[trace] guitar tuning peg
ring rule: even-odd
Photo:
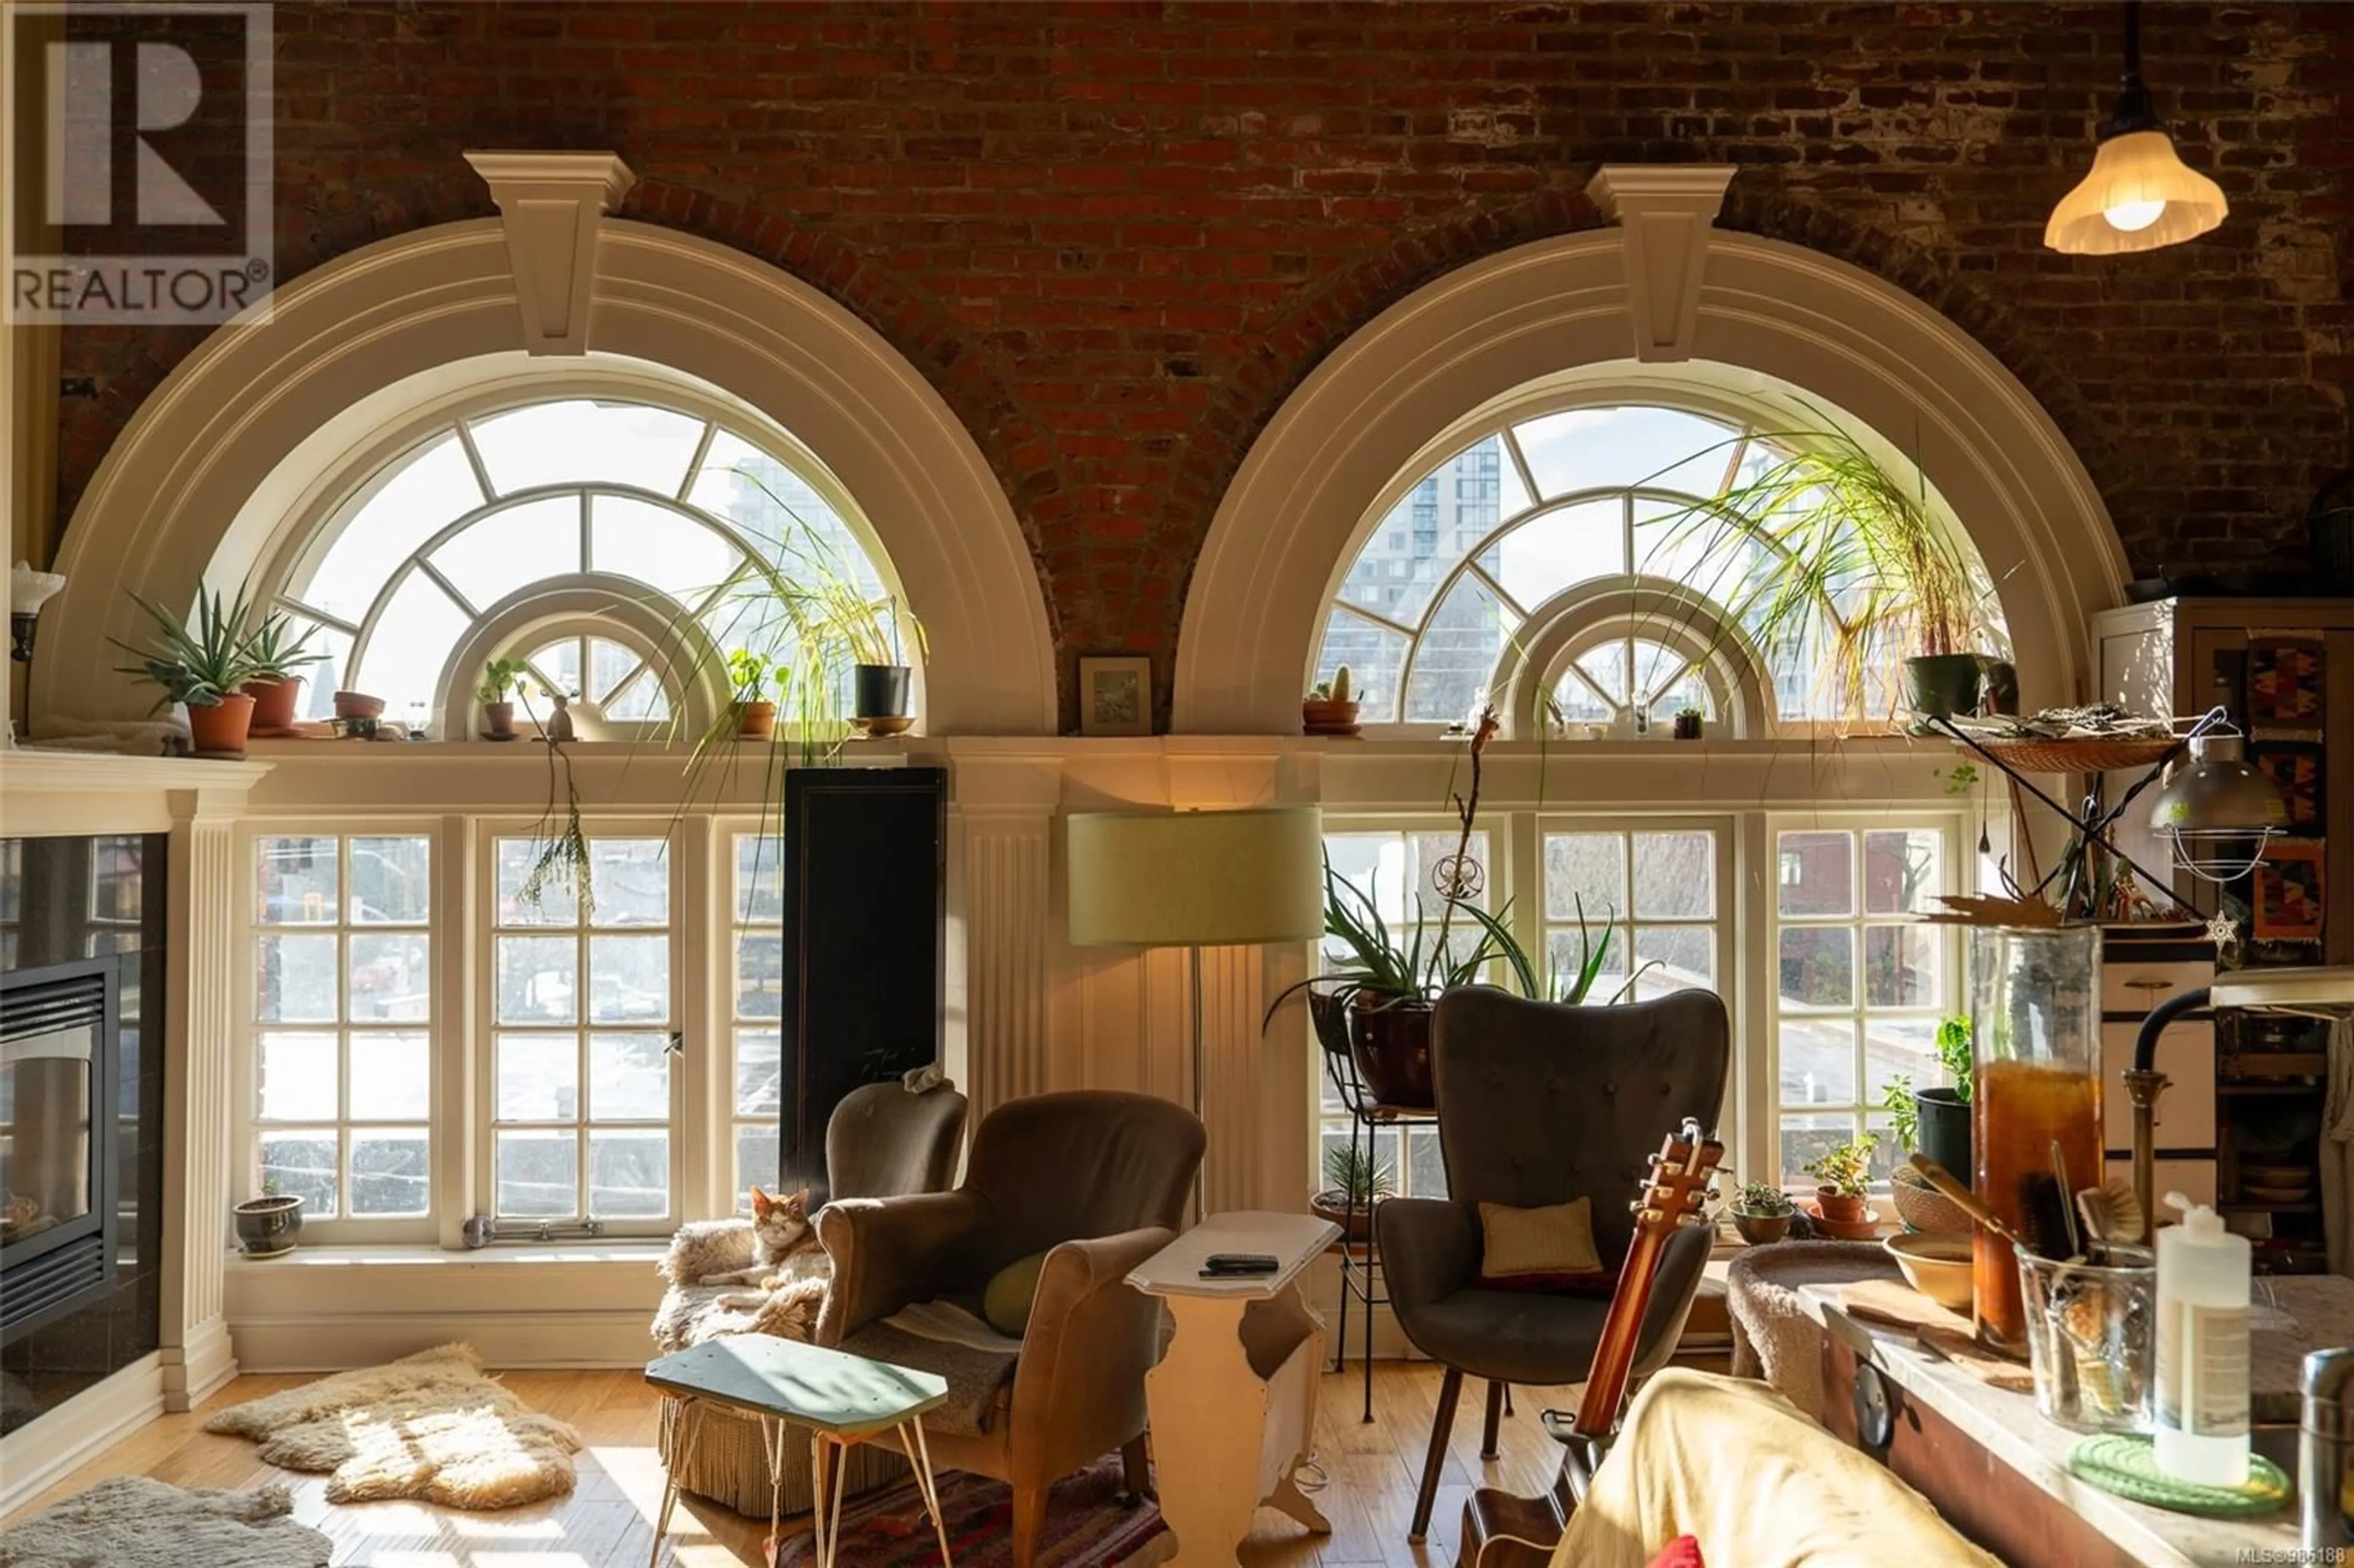
[[[1638,1214],[1642,1213],[1644,1206],[1643,1200],[1631,1201],[1628,1205],[1630,1214]]]

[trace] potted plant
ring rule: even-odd
[[[1327,1149],[1323,1162],[1325,1179],[1331,1186],[1310,1198],[1310,1208],[1317,1215],[1342,1227],[1345,1244],[1364,1245],[1371,1239],[1373,1208],[1394,1193],[1394,1178],[1391,1165],[1361,1149],[1343,1144]]]
[[[242,595],[226,609],[217,591],[198,593],[194,624],[134,594],[131,597],[154,622],[157,638],[146,648],[110,640],[141,662],[117,670],[153,683],[164,691],[156,708],[176,702],[186,705],[192,747],[198,756],[242,758],[256,701],[239,689],[253,672],[240,628],[248,608]]]
[[[1337,668],[1331,679],[1315,685],[1302,700],[1302,730],[1307,735],[1352,736],[1359,733],[1360,703],[1355,694],[1351,668],[1344,663]]]
[[[2006,652],[1991,585],[1956,534],[1931,514],[1918,470],[1909,482],[1891,473],[1849,433],[1824,418],[1817,428],[1772,431],[1747,438],[1773,456],[1753,477],[1679,514],[1667,544],[1695,557],[1674,562],[1676,576],[1708,584],[1724,609],[1723,628],[1741,628],[1762,653],[1794,657],[1816,669],[1826,705],[1840,715],[1860,715],[1899,702],[1918,717],[1974,712],[1978,699],[1981,650],[1998,657]]]
[[[853,653],[853,722],[872,738],[902,733],[912,726],[912,667],[906,662],[902,644],[902,610],[895,595],[871,599],[854,587],[836,583],[828,591],[825,621]],[[921,649],[924,641],[921,625],[909,614],[905,622]]]
[[[748,649],[737,647],[726,654],[726,669],[739,737],[764,739],[773,735],[778,705],[764,698],[772,666],[767,656]]]
[[[1971,1096],[1973,1086],[1973,1042],[1971,1022],[1967,1017],[1951,1017],[1941,1022],[1936,1034],[1936,1049],[1942,1065],[1953,1085],[1914,1091],[1921,1151],[1967,1182],[1972,1179],[1973,1160]]]
[[[486,737],[496,740],[512,740],[516,733],[514,724],[514,704],[508,693],[521,694],[528,669],[526,662],[520,659],[496,659],[486,662],[484,677],[476,693],[483,712]]]
[[[1745,1242],[1755,1245],[1785,1240],[1797,1210],[1786,1192],[1775,1183],[1753,1181],[1741,1183],[1731,1209],[1735,1227]]]
[[[1700,740],[1703,734],[1703,713],[1698,706],[1686,706],[1676,712],[1673,722],[1673,738],[1680,740]]]
[[[237,1203],[233,1211],[235,1230],[241,1251],[248,1256],[261,1257],[280,1255],[294,1249],[302,1228],[303,1198],[279,1192],[274,1180],[264,1183],[264,1196]]]
[[[1861,1139],[1840,1143],[1817,1160],[1804,1165],[1802,1171],[1819,1180],[1817,1209],[1814,1217],[1819,1228],[1836,1239],[1871,1239],[1878,1230],[1867,1205],[1870,1181],[1869,1161],[1879,1141],[1877,1133],[1866,1133]]]
[[[254,700],[249,733],[255,735],[286,735],[293,732],[304,677],[297,673],[302,667],[320,662],[325,655],[306,651],[312,631],[293,634],[292,619],[281,611],[267,614],[245,639],[242,649],[252,672],[239,690]]]

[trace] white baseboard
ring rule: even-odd
[[[341,1313],[327,1317],[241,1319],[233,1325],[238,1367],[248,1372],[310,1372],[376,1365],[446,1342],[465,1341],[493,1368],[642,1368],[657,1354],[650,1331],[650,1311],[642,1309],[575,1311],[551,1308],[493,1313],[388,1314]]]
[[[0,1514],[14,1511],[70,1469],[126,1437],[162,1414],[165,1406],[161,1353],[153,1353],[0,1439]]]
[[[164,1406],[175,1413],[192,1410],[238,1374],[239,1368],[226,1319],[215,1318],[186,1332],[183,1345],[166,1347],[160,1352]]]

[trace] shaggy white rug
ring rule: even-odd
[[[186,1489],[141,1476],[106,1480],[0,1532],[0,1568],[108,1568],[119,1564],[171,1564],[175,1568],[328,1568],[334,1545],[327,1535],[288,1518],[293,1504],[288,1488],[272,1484],[251,1491]]]
[[[205,1430],[256,1439],[265,1462],[306,1472],[331,1474],[326,1495],[333,1503],[410,1498],[459,1509],[499,1509],[571,1493],[577,1478],[571,1456],[582,1444],[569,1425],[525,1407],[512,1393],[482,1372],[476,1352],[465,1344],[448,1344],[382,1366],[338,1373],[309,1384],[221,1411],[206,1421]]]

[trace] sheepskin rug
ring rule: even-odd
[[[292,1499],[287,1487],[273,1485],[249,1491],[181,1489],[146,1477],[126,1477],[104,1481],[0,1532],[0,1568],[91,1568],[120,1564],[170,1564],[174,1568],[328,1568],[334,1545],[328,1535],[292,1520]]]
[[[256,1439],[264,1462],[329,1477],[327,1499],[338,1503],[406,1498],[465,1510],[496,1510],[571,1493],[577,1478],[572,1456],[583,1445],[569,1425],[527,1408],[510,1392],[482,1372],[478,1356],[468,1344],[447,1344],[377,1367],[353,1371],[218,1412],[205,1423],[205,1430]]]

